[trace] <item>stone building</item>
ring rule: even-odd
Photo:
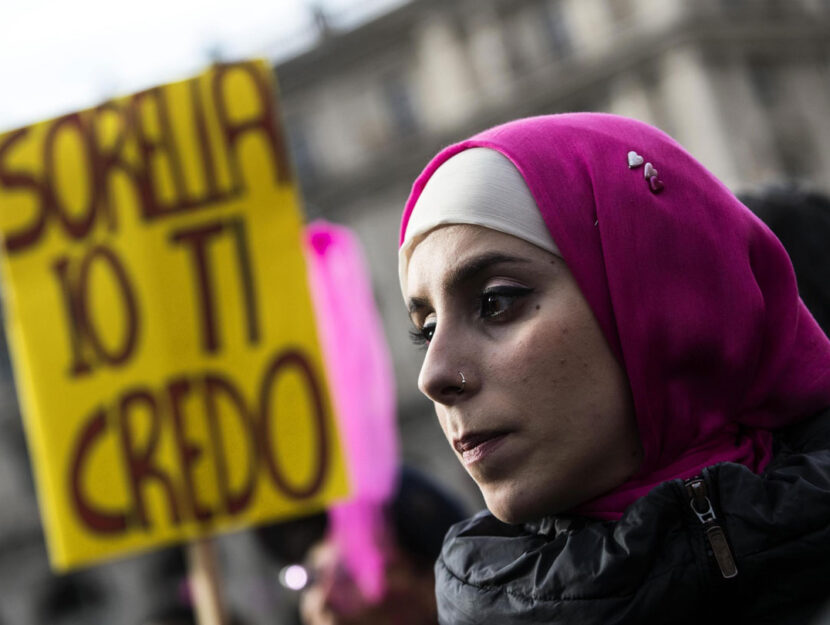
[[[476,506],[477,496],[443,440],[428,403],[414,386],[422,355],[407,341],[408,325],[396,278],[396,244],[399,215],[413,178],[439,147],[490,125],[520,116],[575,110],[607,111],[637,117],[669,132],[736,190],[788,178],[830,192],[830,0],[411,0],[395,10],[353,29],[340,31],[321,20],[319,41],[304,53],[276,63],[284,118],[309,217],[322,217],[354,227],[364,243],[397,372],[401,440],[405,459],[439,476]],[[81,623],[135,623],[175,592],[175,582],[158,581],[170,569],[160,556],[142,556],[58,578],[49,572],[8,361],[0,361],[0,502],[0,613],[0,624]],[[229,602],[248,624],[281,623],[280,606],[292,600],[275,590],[274,569],[247,534],[220,538]]]

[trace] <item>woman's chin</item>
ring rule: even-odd
[[[549,483],[535,484],[522,488],[513,483],[492,484],[479,485],[487,508],[500,521],[510,524],[519,524],[534,521],[553,515],[567,513],[597,494],[590,491],[573,490],[569,492],[563,492],[559,489],[550,489]]]
[[[531,493],[521,495],[490,492],[482,488],[482,493],[488,510],[500,521],[510,524],[519,524],[532,521],[561,512],[561,507],[552,502],[542,503],[538,498],[534,498]]]
[[[534,519],[532,516],[526,516],[522,514],[518,514],[512,511],[508,511],[498,508],[492,506],[488,506],[488,510],[500,521],[507,524],[519,524],[528,522]]]

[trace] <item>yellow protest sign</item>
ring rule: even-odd
[[[274,115],[274,92],[269,68],[260,62],[219,65],[191,80],[154,88],[90,109],[0,135],[0,224],[6,321],[52,565],[62,570],[115,555],[318,509],[347,492],[346,471],[326,385],[301,248],[301,219],[280,126]]]

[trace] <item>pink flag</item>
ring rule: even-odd
[[[396,431],[394,375],[380,317],[375,306],[368,270],[357,238],[348,228],[316,220],[305,228],[305,243],[310,285],[330,387],[348,462],[352,491],[349,499],[330,510],[330,533],[339,548],[347,568],[367,600],[378,600],[383,592],[384,555],[387,532],[383,517],[383,506],[393,494],[398,466],[398,449]]]

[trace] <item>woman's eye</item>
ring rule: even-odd
[[[486,319],[494,319],[500,317],[506,313],[518,298],[529,295],[534,289],[513,286],[509,287],[504,286],[489,289],[482,293],[480,300],[480,317]]]
[[[417,327],[409,331],[410,338],[414,344],[421,346],[426,346],[431,340],[435,331],[435,323],[428,323],[419,328]]]

